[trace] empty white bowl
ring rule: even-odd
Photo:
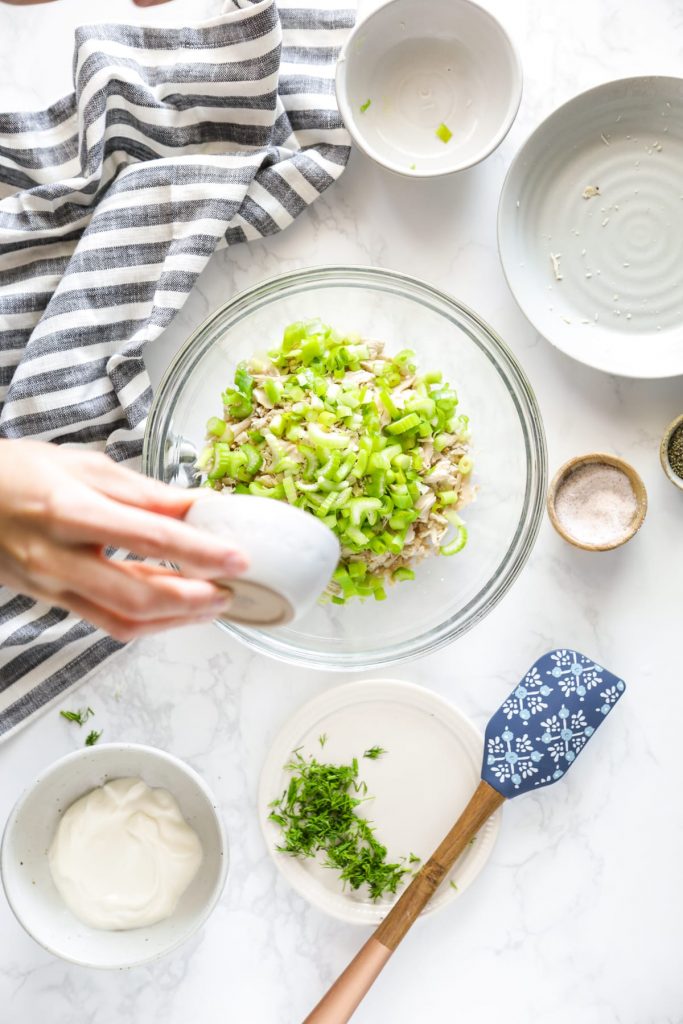
[[[27,933],[48,951],[61,958],[83,966],[118,969],[140,965],[166,955],[193,935],[212,911],[224,887],[228,866],[228,845],[224,827],[210,790],[195,771],[175,757],[157,748],[131,744],[104,744],[74,751],[48,767],[19,799],[8,819],[3,836],[0,864],[5,892],[12,911]],[[140,776],[149,786],[167,789],[176,799],[187,823],[195,830],[201,841],[204,855],[200,869],[169,918],[151,926],[124,931],[96,930],[80,922],[65,906],[51,878],[47,852],[61,816],[76,799],[113,778]]]
[[[496,18],[470,0],[391,0],[357,25],[340,52],[336,77],[337,98],[341,115],[356,145],[375,161],[395,172],[409,176],[427,177],[451,173],[474,165],[490,154],[501,142],[512,125],[522,97],[522,67],[511,40]],[[442,123],[453,133],[446,143],[436,133]]]
[[[683,79],[650,75],[609,81],[576,96],[553,112],[530,136],[513,160],[501,192],[498,216],[498,238],[502,266],[513,296],[535,329],[562,352],[576,360],[604,372],[632,378],[662,378],[683,375],[683,274],[683,209],[681,179],[683,160]]]

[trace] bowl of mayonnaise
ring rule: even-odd
[[[158,959],[185,942],[203,924],[221,896],[228,870],[228,842],[215,798],[201,777],[184,762],[157,748],[132,744],[104,744],[75,751],[48,766],[20,798],[8,818],[2,841],[0,869],[7,899],[20,924],[46,950],[68,961],[90,967],[121,969]]]

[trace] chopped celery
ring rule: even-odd
[[[245,471],[251,475],[255,474],[260,469],[263,462],[262,457],[256,447],[250,443],[246,443],[241,445],[239,450],[244,454],[247,460],[244,467]]]
[[[351,543],[363,548],[368,544],[369,536],[358,527],[352,525],[347,528],[344,534],[344,539]]]
[[[289,503],[294,504],[296,503],[298,496],[295,484],[291,476],[285,476],[282,483],[286,499]]]
[[[409,414],[389,424],[386,429],[391,434],[401,434],[414,429],[420,425],[420,417],[415,413],[409,413]]]
[[[315,444],[323,448],[347,448],[349,441],[348,436],[337,432],[323,430],[316,423],[309,423],[307,430],[309,440]]]
[[[207,423],[207,444],[196,465],[205,474],[204,487],[284,500],[316,516],[336,534],[342,546],[342,559],[327,592],[336,605],[353,598],[386,598],[385,583],[414,579],[410,565],[430,553],[456,554],[465,545],[467,532],[457,512],[464,500],[463,478],[472,472],[468,418],[457,411],[458,396],[439,371],[418,372],[413,351],[405,348],[392,357],[386,354],[381,343],[339,333],[319,321],[300,321],[286,326],[280,346],[271,350],[268,359],[258,357],[237,366],[233,385],[223,392],[223,416],[213,416]]]
[[[229,467],[231,452],[228,444],[222,442],[218,442],[214,445],[213,452],[213,464],[208,474],[209,479],[213,480],[224,477],[227,473]]]
[[[371,511],[381,508],[381,501],[377,498],[369,497],[367,498],[354,498],[349,501],[348,506],[352,524],[356,526],[359,526],[363,518],[367,516]]]
[[[206,430],[208,435],[211,437],[216,437],[220,438],[223,434],[226,428],[226,424],[224,420],[218,417],[211,417],[208,421]]]
[[[467,529],[463,526],[459,526],[454,540],[440,548],[440,552],[442,555],[449,556],[456,554],[463,549],[467,541]]]
[[[271,378],[266,378],[263,383],[263,389],[266,395],[266,396],[273,405],[277,404],[282,396],[282,388],[280,384]]]
[[[445,143],[448,143],[452,137],[453,133],[444,123],[440,123],[436,130],[436,134],[441,141]]]

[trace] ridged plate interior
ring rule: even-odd
[[[553,113],[531,136],[513,163],[503,189],[499,212],[499,240],[502,263],[510,286],[525,315],[544,336],[566,354],[593,367],[624,376],[656,378],[683,374],[683,80],[666,77],[644,77],[615,81],[583,93]],[[596,187],[600,193],[585,198]]]

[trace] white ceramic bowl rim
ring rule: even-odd
[[[166,956],[181,946],[202,927],[214,909],[224,888],[229,868],[229,844],[223,820],[216,808],[214,795],[207,784],[195,769],[179,758],[159,748],[144,744],[120,742],[111,742],[92,747],[79,748],[53,761],[24,789],[12,807],[5,824],[0,843],[0,875],[4,892],[10,908],[17,921],[36,943],[51,954],[65,961],[81,966],[99,969],[123,969],[140,966]],[[188,777],[202,791],[212,811],[220,842],[220,870],[210,898],[196,916],[191,930],[181,934],[160,952],[154,952],[123,965],[95,964],[66,954],[52,944],[47,943],[32,931],[23,919],[7,883],[8,838],[27,799],[41,786],[66,766],[79,760],[86,754],[96,758],[100,752],[110,751],[114,748],[121,753],[137,752],[168,764],[176,771]]]
[[[508,49],[513,71],[515,87],[511,93],[508,109],[497,131],[485,145],[473,156],[455,163],[446,169],[440,168],[418,167],[408,170],[402,165],[384,156],[370,144],[360,130],[356,113],[347,99],[347,55],[358,33],[374,20],[379,20],[393,4],[401,0],[386,0],[382,5],[357,23],[341,48],[338,60],[335,81],[337,103],[345,125],[359,149],[380,165],[404,177],[413,178],[424,178],[439,177],[455,173],[476,165],[485,159],[498,147],[509,132],[519,110],[523,91],[523,69],[519,54],[507,30],[493,14],[474,0],[450,0],[451,3],[471,8],[495,25]],[[427,6],[427,0],[419,0],[423,5]]]

